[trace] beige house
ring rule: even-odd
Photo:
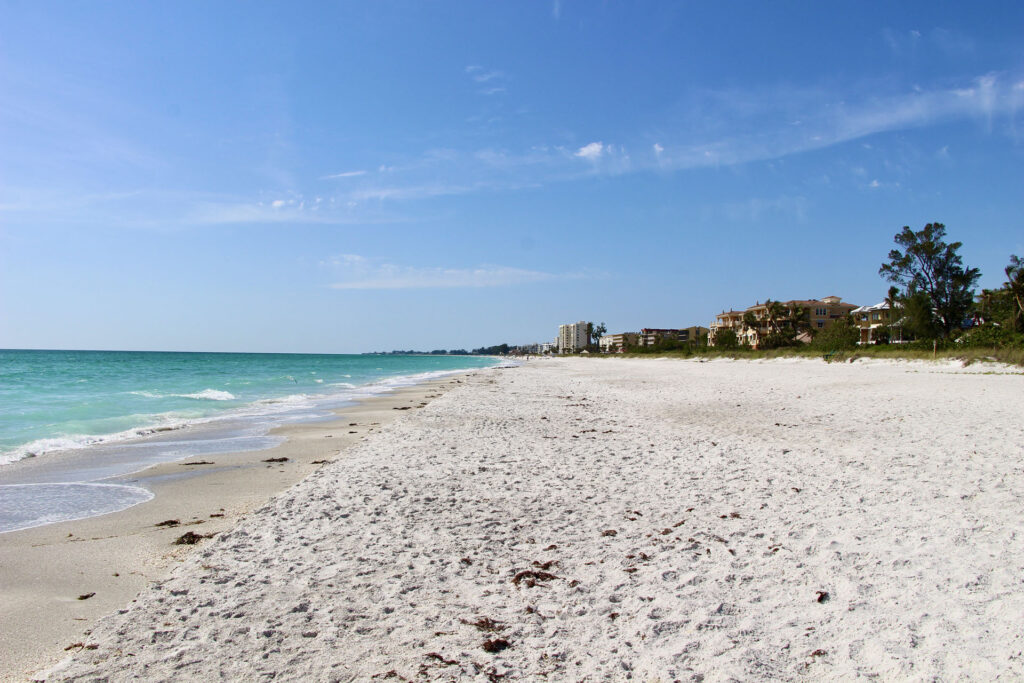
[[[770,334],[794,327],[796,318],[802,319],[803,326],[815,330],[823,329],[837,320],[843,319],[858,306],[843,302],[839,296],[829,296],[821,299],[793,300],[782,302],[758,302],[742,311],[732,310],[720,313],[712,323],[709,333],[709,345],[714,346],[718,332],[724,329],[733,329],[740,344],[748,345],[756,349],[761,339]],[[809,341],[809,335],[800,334],[801,341]]]

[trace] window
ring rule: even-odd
[[[819,320],[818,322],[817,320],[817,327],[819,328],[823,328],[825,323],[824,322]]]
[[[815,311],[815,315],[820,316],[826,316],[827,314],[827,309],[823,308],[816,308]]]

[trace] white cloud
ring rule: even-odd
[[[339,268],[343,273],[344,279],[331,285],[333,289],[352,290],[386,290],[440,288],[475,288],[509,286],[581,278],[581,274],[556,274],[498,265],[484,265],[473,268],[454,268],[406,266],[389,263],[377,263],[358,255],[345,254],[330,260],[324,264]]]
[[[281,208],[287,205],[289,203],[284,200],[274,200],[271,204],[272,207],[276,209]]]
[[[598,159],[604,151],[604,146],[602,142],[596,141],[579,148],[575,154],[576,157],[587,159],[592,161]]]
[[[869,184],[869,187],[874,188],[879,188],[881,185],[877,179],[873,179]]]
[[[327,175],[320,178],[322,179],[333,179],[354,177],[361,176],[366,174],[366,170],[358,170],[354,171],[350,171]]]
[[[660,144],[658,143],[654,143],[653,146],[653,150],[655,154],[655,155],[660,156],[664,151],[664,147]]]

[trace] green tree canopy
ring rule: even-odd
[[[733,330],[729,328],[723,328],[718,330],[715,336],[715,347],[725,349],[735,349],[739,345],[737,336]]]
[[[980,276],[978,268],[965,268],[958,252],[962,242],[945,243],[944,238],[946,234],[944,225],[940,223],[929,223],[921,230],[916,232],[905,226],[895,237],[895,242],[904,250],[894,249],[889,252],[889,261],[881,266],[878,273],[891,282],[904,286],[909,298],[920,292],[927,296],[931,309],[930,314],[941,335],[947,337],[960,326],[971,310],[973,303],[973,288]]]

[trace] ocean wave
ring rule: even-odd
[[[142,390],[126,392],[132,395],[155,399],[166,398],[186,398],[198,400],[211,400],[220,401],[235,400],[236,396],[226,391],[211,389],[205,389],[198,392],[182,394],[171,393],[169,394],[163,394],[155,392]]]
[[[147,398],[162,398],[166,397],[166,395],[148,391],[141,390],[137,391],[132,391],[126,392],[130,394]]]
[[[159,432],[166,432],[186,428],[191,422],[187,420],[172,420],[169,415],[166,421],[146,426],[136,427],[119,432],[99,435],[90,435],[78,434],[38,439],[6,452],[0,453],[0,465],[6,464],[58,451],[75,450],[99,444],[118,442],[149,436]]]
[[[214,400],[219,401],[236,400],[235,396],[229,392],[225,391],[210,389],[205,389],[199,392],[187,394],[173,394],[175,396],[200,400]]]

